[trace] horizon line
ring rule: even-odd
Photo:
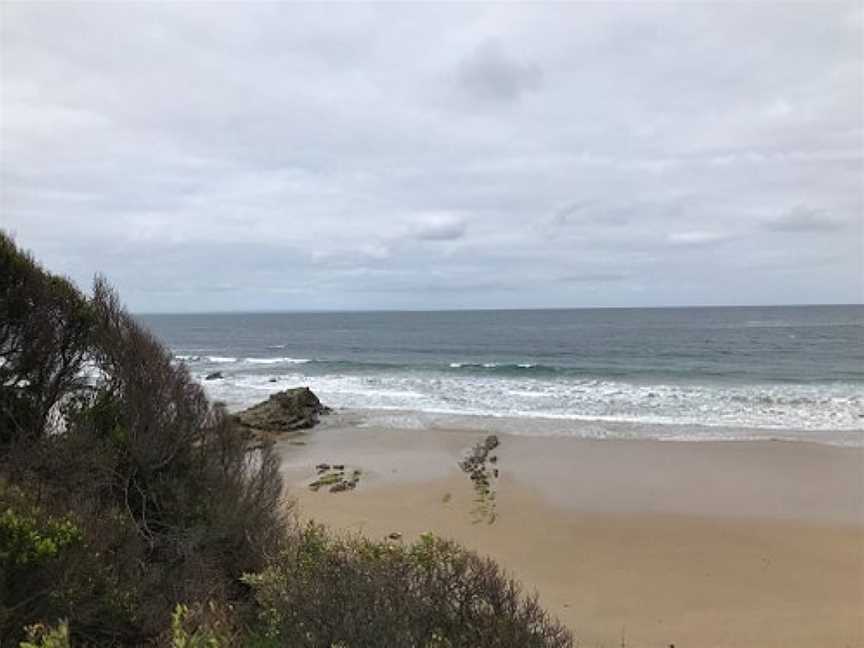
[[[787,304],[700,304],[645,306],[563,306],[518,308],[513,307],[459,308],[386,308],[346,309],[335,308],[299,309],[201,310],[177,311],[146,311],[130,310],[135,315],[220,315],[243,314],[318,314],[341,313],[443,313],[466,312],[509,312],[532,311],[612,310],[670,310],[693,309],[777,308],[859,307],[864,306],[864,301],[855,303],[809,303]]]

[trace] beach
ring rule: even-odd
[[[300,520],[314,519],[339,531],[409,542],[425,531],[451,538],[497,561],[573,631],[580,647],[864,647],[864,429],[864,336],[864,307],[834,306],[269,313],[154,315],[145,319],[213,399],[238,412],[285,389],[308,386],[333,413],[302,435],[278,443],[286,486]],[[459,467],[468,452],[494,434],[499,444],[483,453],[482,466]],[[321,463],[345,466],[341,471],[316,471]],[[316,479],[333,480],[314,492],[308,488]]]
[[[864,648],[864,24],[864,0],[819,1],[475,2],[7,2],[0,10],[0,647],[349,648]]]
[[[458,465],[461,458],[496,429],[493,420],[479,419],[474,430],[468,417],[458,426],[418,429],[376,426],[375,417],[356,409],[327,416],[317,429],[277,444],[289,493],[300,520],[315,520],[340,531],[380,538],[397,532],[405,543],[428,531],[452,539],[497,560],[530,591],[536,589],[545,607],[573,630],[580,646],[785,646],[856,647],[864,645],[864,449],[802,442],[778,441],[703,441],[611,440],[495,434],[501,444],[489,453],[495,461],[488,464],[492,496],[478,506],[478,490]],[[347,492],[309,491],[319,463],[340,464],[363,471],[357,488]]]

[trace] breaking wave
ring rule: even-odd
[[[306,372],[307,365],[296,365],[282,373],[258,373],[241,370],[226,375],[224,380],[204,383],[212,397],[226,402],[231,407],[244,407],[275,391],[298,385],[309,385],[327,404],[339,408],[407,410],[437,414],[505,417],[528,420],[545,419],[571,423],[575,434],[578,422],[592,421],[637,424],[690,426],[771,431],[773,437],[784,431],[810,431],[815,440],[860,444],[864,446],[864,397],[853,383],[760,385],[641,383],[610,379],[560,378],[433,371],[384,371],[360,373]]]

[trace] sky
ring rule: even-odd
[[[400,5],[243,3],[101,4],[3,3],[0,7],[0,226],[53,271],[69,276],[86,291],[97,272],[109,277],[130,309],[141,312],[264,310],[505,308],[864,302],[864,4],[854,3],[647,3]]]

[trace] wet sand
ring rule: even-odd
[[[495,558],[530,589],[536,589],[547,608],[573,629],[580,646],[680,646],[864,647],[864,450],[802,443],[778,442],[718,442],[596,441],[499,435],[494,523],[479,514],[471,481],[456,465],[463,452],[488,433],[459,430],[405,430],[362,427],[362,415],[337,415],[303,438],[304,446],[282,442],[283,469],[302,518],[313,518],[340,530],[382,537],[397,530],[409,541],[426,530],[451,538]],[[320,462],[341,463],[364,470],[358,489],[347,493],[311,492],[306,487]]]

